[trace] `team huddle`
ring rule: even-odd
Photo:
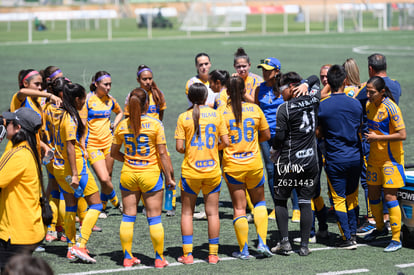
[[[96,224],[98,218],[106,218],[106,208],[108,201],[122,213],[120,235],[125,267],[137,266],[141,261],[132,254],[133,232],[139,201],[143,202],[155,255],[154,268],[163,268],[169,264],[164,257],[164,230],[161,219],[164,191],[173,190],[172,210],[167,211],[167,216],[175,216],[176,188],[180,188],[181,204],[182,255],[177,255],[177,261],[184,264],[193,264],[193,218],[198,194],[202,191],[208,224],[209,264],[218,263],[220,229],[219,200],[222,178],[226,184],[233,204],[233,224],[239,248],[232,256],[246,261],[251,258],[248,242],[249,219],[253,219],[258,239],[256,251],[268,258],[275,254],[287,255],[292,252],[288,226],[288,199],[292,197],[292,204],[300,222],[300,236],[292,241],[300,243],[299,256],[307,256],[312,252],[307,246],[318,238],[329,238],[327,221],[328,209],[321,196],[321,172],[323,167],[327,176],[330,202],[333,208],[341,234],[336,247],[343,249],[357,249],[357,235],[368,242],[392,232],[392,240],[383,251],[392,252],[400,249],[401,210],[396,195],[398,188],[405,186],[403,142],[406,137],[405,125],[398,103],[401,92],[400,84],[386,76],[386,57],[376,53],[368,57],[369,81],[360,83],[358,65],[350,58],[342,65],[323,65],[320,71],[321,89],[319,78],[313,75],[305,79],[295,72],[282,73],[280,60],[272,57],[262,60],[257,67],[262,69],[263,78],[250,72],[251,61],[242,47],[234,55],[235,72],[232,76],[225,70],[211,70],[210,57],[204,52],[195,56],[197,75],[187,81],[186,90],[189,108],[178,116],[175,132],[176,151],[184,155],[179,179],[176,183],[162,122],[167,105],[163,93],[154,82],[152,69],[142,64],[137,71],[138,88],[133,89],[126,97],[123,109],[110,93],[112,82],[111,74],[101,70],[93,76],[89,91],[65,77],[59,67],[51,66],[42,71],[22,70],[19,74],[19,91],[13,96],[9,112],[3,112],[1,123],[7,130],[8,144],[0,162],[0,268],[4,267],[12,256],[26,252],[32,253],[43,241],[66,241],[68,246],[67,259],[95,263],[95,259],[89,255],[87,244],[92,232],[101,230]],[[267,243],[268,219],[275,216],[280,236],[276,246],[269,249]],[[359,225],[358,191],[360,181],[367,201],[367,219]],[[119,182],[120,200],[112,182],[112,172],[115,159],[123,164]],[[264,187],[267,181],[275,209],[268,215]],[[48,198],[54,217],[49,222],[45,217],[41,198]],[[47,189],[43,191],[42,164],[46,166],[48,177]],[[319,228],[316,232],[314,217],[318,220]],[[76,230],[76,221],[80,223],[78,236]],[[98,180],[90,173],[92,167]],[[116,116],[111,123],[112,111]]]

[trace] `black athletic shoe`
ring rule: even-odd
[[[311,252],[307,246],[301,246],[299,250],[299,255],[302,256],[308,256]]]
[[[345,240],[341,239],[336,245],[337,248],[342,249],[353,250],[357,249],[357,245],[350,239],[349,240]]]

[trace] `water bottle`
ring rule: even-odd
[[[172,210],[173,208],[172,204],[173,194],[173,190],[169,190],[168,187],[165,190],[165,196],[164,209],[168,211],[168,210]]]
[[[53,159],[54,155],[54,148],[50,149],[52,150],[49,150],[43,158],[42,161],[43,165],[46,165],[50,163],[51,159]]]
[[[74,194],[75,198],[78,198],[83,197],[83,190],[81,186],[79,185],[77,189],[71,188],[74,190]],[[65,177],[66,182],[70,185],[72,182],[72,176],[69,175]]]
[[[0,144],[1,142],[4,138],[6,136],[7,130],[6,132],[6,127],[4,125],[0,125]]]

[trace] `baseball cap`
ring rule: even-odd
[[[12,120],[16,122],[24,129],[30,132],[35,133],[36,133],[39,128],[41,127],[42,123],[40,116],[34,110],[24,107],[22,107],[20,108],[14,112],[3,112],[2,116],[3,114],[4,119],[8,120]]]
[[[262,68],[266,70],[272,70],[276,69],[280,70],[281,68],[281,64],[279,60],[275,58],[271,57],[270,57],[263,60],[261,60],[261,64],[258,65],[257,68]]]

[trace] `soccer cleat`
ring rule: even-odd
[[[353,250],[357,249],[357,245],[351,239],[347,240],[340,239],[340,240],[336,245],[336,247],[340,249]]]
[[[357,236],[355,235],[351,235],[351,240],[353,244],[357,245]]]
[[[357,236],[361,236],[359,237],[365,236],[371,233],[375,230],[375,223],[372,223],[367,220],[357,229]]]
[[[311,252],[307,246],[301,246],[299,250],[299,255],[302,256],[308,256]]]
[[[95,225],[92,229],[93,232],[102,232],[102,228],[99,227]]]
[[[58,240],[62,242],[67,242],[67,238],[65,234],[63,233],[65,232],[58,232]]]
[[[48,243],[55,241],[59,240],[58,239],[58,236],[57,231],[47,231],[46,237],[45,238],[46,242],[50,242]]]
[[[166,216],[171,217],[176,215],[176,210],[174,206],[172,210],[168,210],[166,213]]]
[[[309,243],[314,244],[316,243],[316,235],[309,238]],[[301,243],[301,237],[296,237],[298,238],[294,238],[293,241],[293,242],[297,243]]]
[[[194,213],[193,216],[195,219],[199,220],[203,219],[207,219],[207,217],[205,211],[202,211],[198,213]]]
[[[237,258],[244,260],[248,260],[254,257],[252,256],[247,252],[248,253],[237,252],[233,252],[232,255],[232,257]]]
[[[71,249],[69,246],[68,249],[66,257],[69,261],[73,261],[77,260],[77,257],[72,254]]]
[[[100,219],[106,219],[108,216],[107,212],[104,210],[102,210],[98,217]]]
[[[33,251],[38,252],[44,252],[45,250],[45,248],[41,246],[37,246],[39,247],[35,247],[37,248]]]
[[[209,255],[208,258],[208,263],[211,264],[217,264],[220,260],[220,258],[216,255]]]
[[[289,241],[280,241],[282,242],[278,242],[276,246],[271,249],[271,252],[282,255],[288,255],[292,250],[292,249],[291,245]]]
[[[88,252],[90,252],[85,248],[81,248],[77,246],[73,246],[71,251],[72,255],[76,256],[76,257],[85,262],[90,263],[96,263],[96,260],[90,256],[89,256]]]
[[[123,206],[122,202],[119,202],[116,208],[118,209],[121,214],[123,214]]]
[[[387,226],[388,231],[391,231],[391,225],[389,220],[385,221],[384,222],[386,228]]]
[[[247,217],[247,222],[250,223],[254,222],[254,218],[253,214],[248,214]]]
[[[268,257],[272,257],[274,255],[270,250],[268,246],[263,244],[261,245],[259,244],[257,248],[257,251],[263,255],[263,256]]]
[[[124,258],[123,265],[125,267],[131,267],[137,265],[138,265],[142,262],[138,259],[139,258],[133,257],[130,259]]]
[[[155,259],[155,268],[163,268],[167,266],[168,266],[169,262],[164,259],[164,260],[159,259]]]
[[[275,209],[273,209],[271,213],[268,215],[268,219],[271,220],[275,220],[276,218],[275,213]]]
[[[378,237],[382,236],[386,236],[388,235],[388,231],[387,227],[384,227],[384,229],[380,231],[381,230],[376,229],[369,234],[364,237],[364,240],[367,241],[372,241],[376,239]]]
[[[192,264],[194,263],[194,259],[192,255],[187,255],[189,256],[181,256],[178,258],[178,262],[185,264]]]
[[[402,248],[402,246],[401,242],[396,242],[398,241],[391,240],[391,241],[388,246],[384,249],[384,252],[394,252]]]
[[[291,221],[294,223],[299,223],[300,221],[300,210],[295,210],[297,209],[293,210],[292,215]]]

